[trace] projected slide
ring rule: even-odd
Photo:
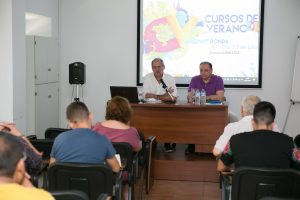
[[[143,78],[147,73],[152,72],[151,67],[151,59],[158,57],[162,58],[165,62],[166,67],[165,72],[175,76],[177,84],[189,84],[191,77],[199,74],[199,63],[203,61],[210,61],[213,65],[213,73],[223,77],[224,82],[227,86],[234,85],[245,85],[257,87],[260,85],[259,78],[260,65],[259,60],[260,40],[261,0],[150,0],[141,0],[140,13],[139,70],[139,83],[143,83]]]

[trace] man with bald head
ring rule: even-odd
[[[217,157],[221,155],[224,150],[226,145],[231,137],[232,136],[239,133],[254,131],[252,126],[251,121],[253,117],[254,106],[262,100],[257,96],[253,95],[249,95],[245,97],[244,97],[242,101],[240,111],[242,118],[242,119],[237,122],[231,123],[226,126],[223,133],[216,142],[216,143],[213,150],[213,154]],[[275,123],[274,126],[273,131],[278,132],[279,132],[278,126]]]
[[[206,92],[206,99],[209,100],[218,100],[222,101],[224,98],[224,86],[223,79],[219,76],[216,75],[212,73],[213,70],[212,65],[210,62],[204,61],[206,62],[201,62],[199,66],[200,75],[194,76],[191,80],[188,90],[188,102],[192,102],[192,98],[194,94],[192,89],[198,89],[200,92],[203,88]]]
[[[189,103],[193,103],[193,98],[196,88],[200,91],[204,89],[206,93],[206,100],[210,101],[211,100],[218,100],[223,101],[224,99],[224,86],[223,79],[219,76],[213,74],[213,68],[211,63],[206,61],[200,63],[199,67],[200,75],[194,76],[191,80],[188,90],[188,94],[187,98]],[[195,152],[195,144],[189,144],[186,150],[185,149],[185,154],[191,154]]]

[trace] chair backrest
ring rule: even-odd
[[[52,191],[50,192],[51,194],[55,199],[56,200],[89,200],[89,199],[86,193],[83,192],[78,190],[60,190],[58,191]]]
[[[126,170],[128,174],[127,179],[129,185],[128,198],[129,199],[134,199],[134,189],[135,177],[136,169],[135,164],[137,161],[137,155],[134,151],[133,153],[132,147],[129,143],[123,142],[112,142],[113,145],[117,153],[120,154],[121,159],[121,163],[123,158],[126,158],[127,162],[126,163],[125,170]]]
[[[142,148],[138,153],[138,160],[139,164],[142,168],[146,167],[148,157],[147,159],[147,153],[146,142],[144,134],[139,130],[138,131],[138,132],[140,139],[142,143]]]
[[[259,200],[299,200],[299,198],[295,199],[297,198],[289,198],[275,197],[264,197]]]
[[[294,138],[294,142],[297,146],[299,149],[300,147],[300,134],[298,135]]]
[[[53,139],[54,140],[57,136],[63,132],[71,130],[72,129],[58,128],[48,128],[45,132],[45,138],[49,139]]]
[[[50,139],[34,139],[29,141],[31,142],[31,143],[38,151],[43,152],[43,159],[49,159],[54,140]]]
[[[133,159],[134,153],[132,149],[132,147],[129,143],[123,142],[112,142],[113,145],[118,155],[119,153],[121,158],[126,158],[127,160],[125,170],[126,168],[126,171],[130,172],[132,171],[133,163]]]
[[[71,189],[79,190],[84,192],[88,195],[90,200],[96,200],[101,193],[106,193],[112,196],[113,188],[113,173],[111,168],[105,165],[96,165],[73,163],[67,163],[57,162],[49,166],[47,177],[47,186],[46,186],[49,191],[54,190],[73,190]]]
[[[270,169],[254,168],[250,168],[240,167],[234,172],[232,184],[232,200],[241,200],[239,199],[248,200],[257,200],[263,197],[270,196],[277,197],[300,198],[300,174],[297,170],[291,169]]]
[[[147,157],[147,167],[146,184],[146,193],[148,194],[150,191],[154,183],[154,167],[155,155],[157,142],[156,141],[156,136],[152,136],[148,138],[146,143],[147,143],[148,156]]]

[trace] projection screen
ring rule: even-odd
[[[152,59],[158,57],[163,59],[165,64],[165,72],[170,74],[175,77],[177,85],[185,87],[189,84],[191,77],[199,75],[199,64],[204,61],[208,61],[212,63],[213,67],[213,73],[222,77],[224,81],[225,87],[242,88],[261,88],[263,23],[263,16],[264,0],[158,0],[138,0],[138,22],[137,85],[141,85],[146,74],[152,72],[151,65]]]

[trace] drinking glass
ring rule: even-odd
[[[191,88],[191,103],[193,103],[194,105],[195,101],[195,93],[197,89],[198,88]]]
[[[138,98],[140,103],[142,103],[143,99],[144,99],[144,93],[143,88],[138,88]]]

